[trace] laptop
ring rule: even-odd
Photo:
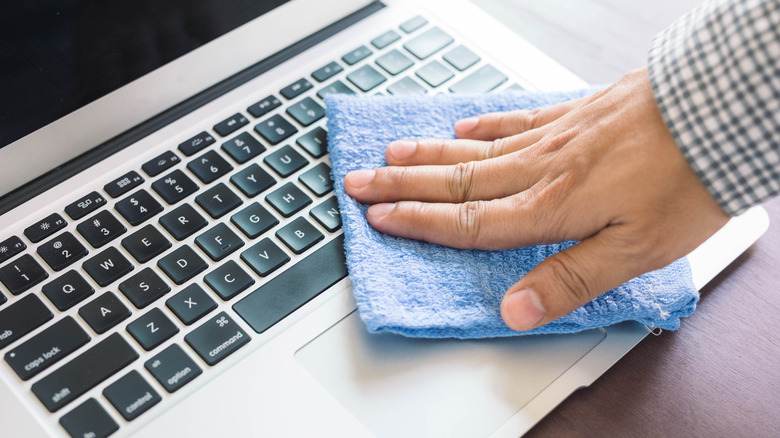
[[[342,252],[343,235],[329,177],[323,97],[329,93],[385,94],[575,89],[587,84],[467,1],[266,0],[222,2],[203,0],[194,2],[41,5],[23,4],[7,7],[0,51],[4,102],[0,122],[0,423],[3,436],[475,436],[519,436],[529,429],[576,389],[591,384],[653,329],[634,322],[573,334],[470,341],[413,339],[367,333],[356,312]],[[735,218],[688,257],[699,289],[766,231],[769,219],[760,207]]]

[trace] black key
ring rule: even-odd
[[[276,323],[346,276],[347,271],[343,247],[343,234],[310,254],[235,304],[232,308],[258,333],[262,333]]]
[[[119,284],[119,289],[135,307],[140,309],[147,306],[170,291],[170,286],[161,279],[151,268],[146,268]]]
[[[275,217],[259,204],[255,202],[231,217],[231,222],[237,226],[247,237],[254,239],[270,229],[280,222]]]
[[[222,144],[221,148],[233,159],[238,163],[242,164],[257,156],[267,149],[248,132],[244,132]]]
[[[308,221],[304,217],[299,217],[276,232],[276,236],[296,254],[302,253],[324,238],[323,234],[319,231]]]
[[[223,137],[231,134],[242,127],[249,123],[248,119],[240,113],[236,113],[228,118],[216,124],[213,128],[215,132],[219,135]]]
[[[175,239],[180,241],[185,239],[207,225],[207,221],[189,204],[183,204],[171,212],[160,217],[159,222]]]
[[[175,170],[162,179],[156,181],[152,184],[152,188],[163,198],[166,203],[172,205],[180,201],[200,189],[195,182],[187,176],[180,170]]]
[[[49,241],[38,247],[37,252],[46,263],[55,271],[59,271],[87,255],[88,251],[70,232],[66,232],[56,238]]]
[[[265,120],[254,127],[255,131],[271,144],[275,145],[288,138],[297,132],[297,129],[280,115],[276,114]]]
[[[404,77],[404,78],[395,83],[387,88],[388,92],[393,95],[416,94],[423,94],[427,93],[427,90],[411,78],[409,77]]]
[[[248,197],[253,197],[261,193],[276,184],[276,180],[264,170],[257,165],[253,163],[241,171],[233,175],[229,180]]]
[[[418,29],[429,22],[423,17],[418,15],[408,20],[400,25],[401,30],[406,33],[410,33]]]
[[[136,341],[147,351],[152,350],[180,331],[169,318],[158,308],[154,308],[128,325],[127,330]]]
[[[367,92],[386,81],[385,77],[375,69],[369,65],[365,65],[346,76],[347,79],[364,92]]]
[[[516,83],[514,83],[505,89],[505,91],[525,91],[525,88]]]
[[[167,151],[142,165],[142,170],[151,177],[156,176],[182,161],[173,151]]]
[[[183,143],[179,144],[178,148],[181,152],[187,156],[190,156],[202,150],[206,147],[214,143],[215,141],[214,137],[204,131],[189,139]]]
[[[99,248],[126,232],[126,228],[116,218],[116,217],[107,210],[103,210],[87,220],[77,225],[76,230],[95,248]]]
[[[412,66],[414,62],[399,51],[394,49],[378,58],[377,57],[376,63],[386,71],[392,75],[396,75]]]
[[[65,207],[65,213],[74,220],[77,220],[82,218],[103,206],[106,202],[102,195],[94,191],[89,194],[72,203]]]
[[[280,100],[274,96],[269,96],[247,108],[247,110],[254,118],[259,118],[263,116],[281,105]]]
[[[214,261],[218,261],[244,245],[244,241],[235,234],[228,226],[223,223],[219,223],[195,239],[196,244]]]
[[[207,184],[212,182],[231,171],[234,168],[214,150],[207,152],[194,160],[193,160],[187,164],[187,168],[195,174],[202,182]]]
[[[47,297],[60,311],[64,311],[79,303],[94,293],[94,289],[76,270],[71,270],[55,279],[55,280],[43,286],[42,291]]]
[[[96,333],[101,334],[107,331],[130,316],[130,310],[111,292],[106,292],[79,309],[78,313]]]
[[[122,196],[145,181],[136,171],[130,171],[121,177],[105,185],[104,190],[107,194],[113,198],[117,198]]]
[[[416,75],[432,87],[437,87],[453,77],[455,74],[438,61],[434,60],[425,66],[419,69],[416,73]]]
[[[213,366],[240,348],[251,339],[225,312],[221,312],[197,328],[185,337],[185,340],[190,346],[208,365]]]
[[[57,213],[54,213],[37,222],[24,230],[24,233],[27,238],[34,243],[36,243],[52,235],[67,226],[67,222]]]
[[[494,89],[506,81],[508,77],[490,65],[485,65],[458,82],[450,86],[449,90],[454,93],[482,93],[490,91]]]
[[[187,287],[166,301],[168,307],[184,324],[189,325],[196,321],[217,307],[216,302],[197,284],[192,284]]]
[[[268,238],[265,238],[240,254],[242,259],[246,263],[259,275],[265,277],[290,260],[290,257]]]
[[[236,262],[230,260],[215,270],[204,277],[204,282],[222,299],[226,301],[232,298],[256,282],[255,280],[244,271],[239,266]]]
[[[372,51],[367,47],[361,44],[361,46],[344,55],[342,58],[343,61],[349,65],[353,65],[371,55]]]
[[[148,225],[122,240],[122,246],[140,263],[145,263],[168,249],[173,245],[152,225]]]
[[[327,133],[322,127],[318,127],[296,139],[296,143],[300,146],[313,157],[317,158],[321,157],[327,153]]]
[[[325,109],[311,98],[307,97],[287,108],[286,112],[302,125],[304,126],[308,126],[325,116]]]
[[[12,294],[18,295],[46,279],[49,275],[34,258],[27,253],[11,263],[0,268],[0,280]]]
[[[47,408],[50,412],[54,412],[111,376],[139,357],[139,356],[119,334],[114,333],[90,349],[75,358],[39,381],[32,385],[31,390]]]
[[[0,305],[6,302],[7,300],[7,299],[1,292],[0,294]]]
[[[425,59],[450,44],[454,41],[452,37],[437,27],[433,27],[404,44],[404,48],[406,49],[419,59]]]
[[[282,177],[286,177],[294,173],[308,164],[308,161],[300,154],[291,147],[286,145],[281,148],[266,156],[263,161],[277,173]]]
[[[131,225],[135,226],[139,225],[163,210],[162,205],[158,202],[145,190],[140,190],[131,196],[116,203],[115,208]]]
[[[296,186],[292,183],[288,183],[270,194],[266,197],[266,201],[270,203],[275,209],[285,217],[289,217],[312,202],[311,199]]]
[[[330,94],[357,94],[353,90],[348,87],[342,82],[340,80],[336,80],[336,81],[318,91],[317,94],[321,99]]]
[[[0,264],[3,263],[21,252],[28,247],[24,243],[18,236],[12,236],[7,239],[1,242],[0,243]]]
[[[280,94],[287,99],[293,99],[308,90],[312,88],[312,84],[303,77],[292,84],[288,86],[281,89]]]
[[[382,49],[386,47],[396,41],[400,39],[400,35],[396,32],[392,30],[390,30],[372,40],[371,43],[373,45],[378,49]]]
[[[160,396],[136,370],[132,370],[115,382],[108,386],[103,390],[103,394],[122,416],[128,421],[132,421],[158,403],[162,400]]]
[[[88,342],[90,338],[86,333],[70,315],[66,317],[31,338],[5,354],[6,361],[22,380],[27,380],[45,370]]]
[[[330,62],[330,63],[316,70],[312,73],[312,77],[321,83],[344,70],[338,63],[334,62]]]
[[[149,360],[143,365],[165,389],[168,393],[173,393],[191,381],[202,373],[201,369],[183,350],[178,344],[172,344]]]
[[[118,430],[118,425],[98,402],[94,398],[90,398],[67,414],[60,418],[59,422],[61,425],[72,438],[82,438],[86,437],[95,438],[106,438]]]
[[[40,326],[53,317],[52,313],[36,295],[31,294],[24,297],[0,311],[0,348],[3,348]]]
[[[240,198],[234,193],[222,182],[213,187],[195,198],[196,202],[200,206],[213,218],[218,218],[239,206],[242,202]]]
[[[158,261],[158,265],[173,282],[179,285],[189,280],[207,268],[208,264],[188,246],[182,246],[170,254],[162,258]]]
[[[481,60],[479,56],[463,45],[461,45],[453,49],[443,55],[443,59],[460,71],[464,71]]]
[[[310,190],[318,196],[322,196],[329,192],[333,189],[333,182],[330,177],[330,173],[331,169],[325,163],[321,163],[299,176],[299,180]]]
[[[83,269],[102,287],[107,286],[133,270],[133,264],[126,259],[115,247],[110,247],[99,254],[85,261],[82,265]]]
[[[310,215],[319,223],[330,232],[334,232],[340,228],[341,228],[342,222],[338,204],[336,197],[332,197],[310,210]]]

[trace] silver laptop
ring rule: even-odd
[[[367,334],[357,315],[344,265],[341,225],[329,175],[322,97],[329,93],[385,94],[574,89],[587,84],[466,1],[273,1],[136,2],[124,5],[14,6],[3,14],[15,24],[0,48],[3,98],[0,131],[0,430],[1,436],[448,436],[519,436],[579,387],[590,385],[651,330],[634,322],[574,334],[473,341],[425,340]],[[758,207],[736,218],[688,257],[699,289],[767,230],[768,218]]]

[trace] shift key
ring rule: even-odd
[[[221,312],[186,336],[185,340],[208,365],[212,366],[219,362],[240,348],[251,339],[225,312]]]

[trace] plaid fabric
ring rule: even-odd
[[[648,67],[656,101],[667,125],[690,164],[715,198],[728,214],[736,215],[750,207],[780,193],[780,0],[717,0],[706,2],[683,17],[653,39],[649,52]]]

